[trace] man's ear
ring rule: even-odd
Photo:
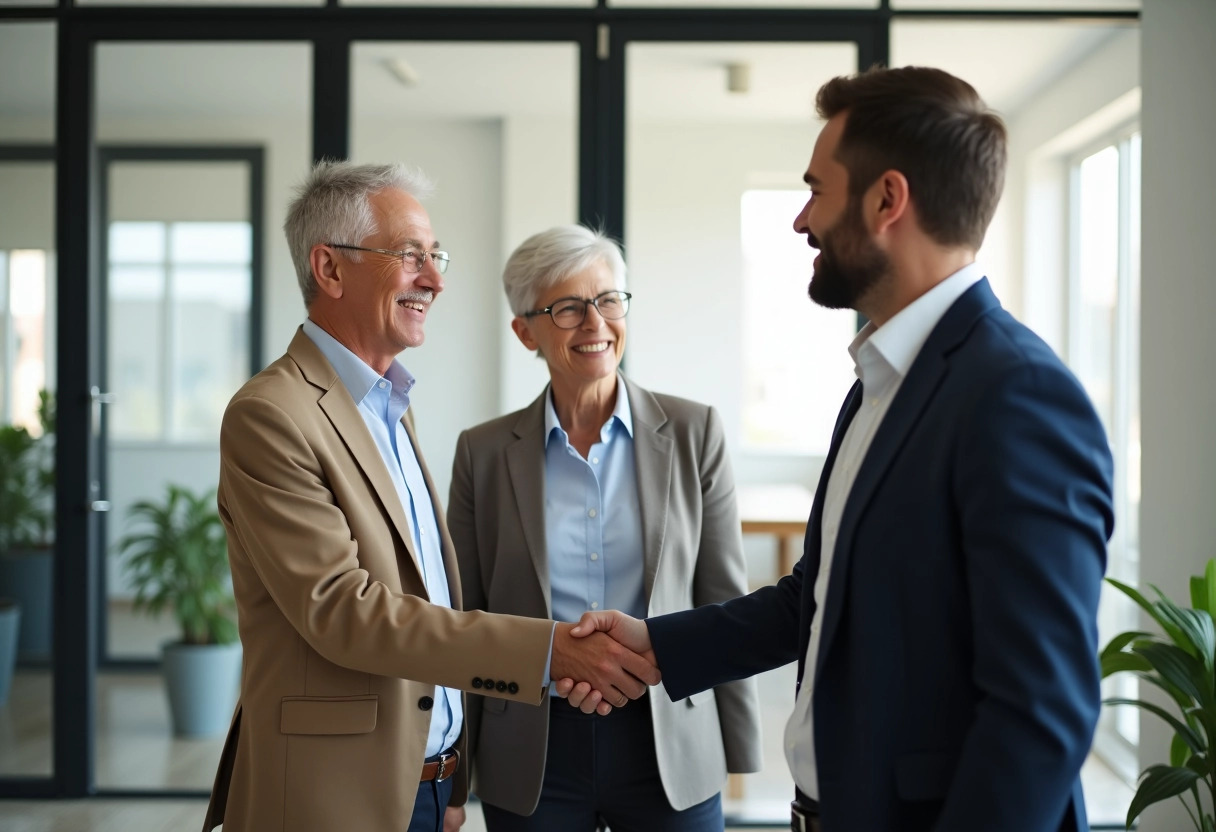
[[[907,179],[900,171],[892,169],[884,172],[867,191],[868,212],[872,233],[880,234],[907,215],[910,207],[910,193]]]
[[[513,331],[522,344],[528,349],[532,351],[539,351],[539,345],[528,327],[527,320],[520,316],[516,316],[511,322],[511,326]]]
[[[318,286],[320,292],[333,299],[341,298],[343,294],[343,280],[340,270],[340,265],[332,249],[322,244],[312,246],[309,257],[313,278]]]

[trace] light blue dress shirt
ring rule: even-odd
[[[591,447],[585,460],[570,444],[567,432],[560,426],[550,392],[545,401],[545,526],[553,616],[556,621],[577,622],[587,610],[617,609],[640,619],[648,612],[645,596],[642,520],[637,483],[631,410],[625,385],[618,375],[616,407],[601,429],[599,441]]]
[[[402,421],[410,404],[409,393],[415,383],[414,377],[395,359],[382,378],[366,363],[311,320],[305,319],[303,331],[313,341],[333,367],[355,402],[391,477],[404,510],[422,568],[425,585],[431,603],[451,608],[451,600],[441,550],[442,544],[434,509],[418,460]],[[439,754],[454,744],[461,731],[463,720],[460,691],[439,687],[436,692],[426,747],[427,757]]]

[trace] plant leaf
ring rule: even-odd
[[[1176,644],[1183,642],[1185,638],[1173,623],[1163,618],[1154,604],[1150,602],[1136,589],[1113,578],[1104,578],[1110,584],[1118,589],[1133,600],[1157,622]]]
[[[1104,705],[1129,705],[1141,708],[1160,717],[1170,725],[1176,733],[1196,755],[1206,753],[1206,744],[1203,738],[1189,726],[1167,711],[1153,703],[1143,700],[1137,700],[1118,698],[1111,698],[1103,700]]]
[[[1178,795],[1189,789],[1201,776],[1190,768],[1155,765],[1147,768],[1142,775],[1142,779],[1129,808],[1125,825],[1130,829],[1133,823],[1148,806]]]
[[[1195,758],[1192,754],[1192,749],[1187,741],[1181,734],[1176,732],[1172,737],[1170,751],[1170,766],[1180,767],[1188,764],[1190,760]]]

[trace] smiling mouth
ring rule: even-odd
[[[586,354],[604,352],[610,344],[606,341],[574,346],[573,349],[578,352]]]
[[[415,310],[421,312],[426,312],[426,307],[424,303],[417,301],[407,300],[402,300],[397,301],[398,305],[403,308]]]

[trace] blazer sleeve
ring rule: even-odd
[[[959,509],[961,541],[974,645],[972,681],[978,692],[978,705],[935,831],[952,832],[993,827],[994,818],[1015,820],[1018,829],[1055,829],[1068,804],[1075,778],[1089,750],[1100,706],[1096,619],[1108,537],[1112,529],[1112,463],[1104,429],[1076,380],[1061,365],[1024,364],[990,381],[975,412],[961,426],[952,486]]]
[[[221,482],[231,531],[277,607],[306,642],[328,661],[347,668],[471,691],[473,678],[492,673],[495,678],[542,679],[551,639],[549,622],[477,612],[462,612],[431,604],[425,598],[392,590],[360,566],[360,543],[354,536],[327,480],[316,451],[288,413],[269,399],[250,396],[236,398],[226,411],[221,430]],[[545,686],[522,686],[511,698],[534,703],[543,701]]]
[[[735,486],[720,417],[714,408],[706,407],[699,467],[702,505],[701,534],[693,577],[693,606],[719,603],[746,594],[748,586]],[[758,772],[762,764],[758,695],[755,680],[748,678],[716,686],[715,693],[728,773]]]

